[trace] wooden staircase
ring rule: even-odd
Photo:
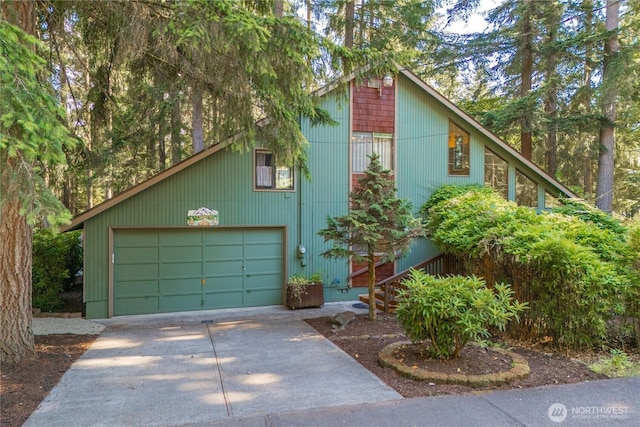
[[[461,263],[452,256],[442,254],[423,262],[383,280],[377,283],[375,291],[375,304],[377,309],[385,313],[393,313],[397,307],[398,303],[397,298],[398,291],[404,287],[402,281],[408,276],[412,269],[418,270],[422,269],[428,274],[436,276],[444,276],[450,274],[460,273],[462,269]],[[369,305],[369,293],[359,295],[359,300]]]

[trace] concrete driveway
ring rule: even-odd
[[[106,328],[92,346],[65,374],[59,383],[27,421],[24,426],[161,426],[215,423],[277,413],[397,400],[402,397],[305,323],[302,318],[331,315],[348,309],[359,313],[367,311],[352,308],[350,303],[331,303],[322,308],[291,311],[282,306],[261,308],[162,315],[129,316],[100,321]]]

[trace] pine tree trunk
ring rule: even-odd
[[[4,200],[0,207],[0,363],[12,364],[24,357],[35,354],[35,346],[32,325],[31,295],[32,289],[31,273],[32,269],[32,231],[25,216],[21,214],[21,204],[18,196],[20,192],[17,184],[13,177],[17,160],[13,161],[5,150],[0,150],[0,198]],[[35,35],[35,2],[28,1],[0,2],[2,17],[9,22],[19,26],[28,34]]]
[[[179,94],[176,89],[172,88],[170,96],[171,102],[170,124],[171,122],[170,132],[171,154],[172,152],[171,164],[174,165],[178,163],[182,160],[182,145],[180,133],[182,129],[181,113],[180,108],[180,101],[178,98]]]
[[[31,279],[32,261],[31,252],[32,232],[25,216],[20,214],[20,200],[16,197],[18,191],[8,178],[12,167],[6,164],[3,165],[2,184],[3,197],[9,196],[0,209],[0,350],[1,362],[12,364],[24,357],[34,354],[35,350],[32,322],[31,293],[32,286]]]
[[[344,46],[347,48],[352,48],[354,43],[354,18],[355,8],[354,1],[348,0],[345,5],[345,23]],[[350,60],[346,58],[343,58],[343,72],[346,77],[352,70],[352,65]]]
[[[546,159],[547,167],[547,172],[554,178],[557,173],[557,141],[558,89],[558,83],[557,62],[558,52],[556,47],[559,16],[551,5],[549,22],[547,27],[548,35],[548,50],[546,69],[546,82],[547,86],[545,95],[545,113],[549,122],[547,129]]]
[[[618,40],[616,30],[618,29],[620,4],[618,0],[607,0],[605,24],[606,30],[612,34],[610,39],[606,41],[604,49],[603,76],[602,76],[604,91],[602,103],[602,112],[606,119],[600,129],[600,151],[598,165],[598,175],[596,193],[596,206],[606,212],[612,212],[613,194],[615,137],[616,103],[617,92],[616,85],[613,81],[611,66],[612,59],[618,53]]]
[[[369,320],[375,320],[377,312],[376,307],[375,291],[376,281],[376,277],[375,254],[370,252],[368,255],[368,283],[369,305]]]
[[[274,3],[274,15],[279,18],[282,18],[284,15],[284,0],[275,0]]]
[[[591,83],[592,85],[592,73],[596,66],[592,57],[593,53],[593,45],[590,41],[585,44],[585,59],[583,69],[583,85],[585,89],[585,94],[582,101],[584,111],[587,115],[591,112],[592,94]],[[583,178],[583,188],[586,198],[590,199],[593,192],[592,149],[592,138],[590,135],[582,136],[582,132],[579,132],[580,140],[583,147],[583,167],[584,171]],[[593,26],[593,2],[590,0],[584,0],[581,5],[581,9],[584,14],[584,30],[586,34],[591,34]]]
[[[192,145],[193,155],[204,150],[203,119],[203,96],[202,89],[196,86],[192,87]]]
[[[521,48],[522,61],[521,72],[521,84],[520,97],[525,98],[529,95],[532,87],[533,62],[531,18],[531,0],[524,0],[524,15],[522,18],[523,22],[521,32],[522,41]],[[531,131],[533,123],[532,110],[526,107],[521,119],[521,153],[528,160],[532,160],[532,133]]]

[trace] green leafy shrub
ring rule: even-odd
[[[80,243],[80,232],[54,233],[48,229],[35,231],[33,237],[32,284],[33,288],[32,299],[32,306],[45,311],[50,311],[61,307],[60,292],[73,286],[76,275],[82,267],[82,247]]]
[[[610,352],[610,357],[605,359],[601,359],[588,367],[596,373],[601,373],[612,378],[616,378],[640,375],[640,362],[634,363],[625,352],[613,348]]]
[[[637,347],[640,347],[640,213],[634,219],[630,221],[628,227],[629,231],[628,242],[628,252],[630,256],[629,262],[630,266],[629,270],[630,284],[626,306],[626,313],[631,317],[634,328],[635,342]]]
[[[497,193],[468,186],[455,191],[447,187],[445,194],[456,194],[448,200],[441,194],[436,195],[437,202],[427,201],[422,209],[429,234],[434,242],[442,251],[466,260],[469,273],[483,277],[489,282],[510,282],[516,300],[530,303],[530,307],[517,327],[511,327],[510,332],[519,338],[533,339],[551,337],[555,344],[575,348],[599,344],[606,336],[606,322],[615,315],[633,315],[633,302],[638,300],[638,281],[631,264],[638,251],[630,245],[627,229],[603,213],[573,202],[565,204],[565,211],[538,214],[535,210],[505,200]]]
[[[398,319],[412,342],[421,343],[430,340],[428,350],[431,356],[441,359],[448,359],[457,357],[461,349],[470,341],[475,341],[484,346],[490,335],[488,327],[496,327],[502,331],[509,321],[517,318],[527,305],[513,302],[511,289],[505,284],[496,284],[493,291],[485,286],[484,280],[476,277],[451,276],[438,279],[419,270],[413,270],[404,282],[406,289],[400,292],[400,301],[396,311]]]
[[[614,217],[593,206],[589,205],[586,201],[577,199],[569,199],[563,198],[558,200],[562,206],[553,208],[552,212],[561,214],[567,216],[571,216],[576,217],[585,222],[593,224],[599,228],[604,230],[608,230],[619,236],[623,237],[626,233],[626,229],[620,221]]]
[[[467,185],[445,185],[441,186],[433,192],[429,198],[421,208],[419,213],[424,216],[427,216],[428,210],[443,202],[472,191],[490,194],[495,192],[491,187],[487,187],[477,184],[469,184]]]

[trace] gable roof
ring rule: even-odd
[[[526,158],[518,151],[487,129],[475,119],[461,109],[451,101],[407,69],[399,67],[399,72],[411,80],[422,89],[459,116],[471,126],[508,153],[525,164],[535,172],[540,175],[564,193],[572,197],[578,197],[575,193],[552,177],[548,173]]]
[[[238,140],[241,134],[238,135],[227,140],[219,143],[200,152],[140,183],[135,185],[98,205],[74,217],[69,225],[61,227],[61,232],[80,229],[84,222],[97,215],[164,180],[229,146]],[[396,64],[398,72],[414,83],[424,91],[457,115],[464,121],[511,155],[525,164],[531,169],[564,193],[572,197],[577,197],[572,191],[560,183],[497,136],[483,126],[477,121],[432,87],[423,81],[411,71]],[[339,85],[332,83],[314,92],[316,96],[320,97],[334,90]],[[348,79],[349,82],[354,79],[355,74],[351,74]],[[259,124],[269,121],[264,118]]]
[[[193,155],[146,180],[133,186],[111,198],[80,214],[74,217],[71,223],[60,228],[62,232],[80,229],[82,224],[89,219],[133,196],[181,171],[198,162],[229,146],[239,138],[234,137],[210,147],[200,152]]]

